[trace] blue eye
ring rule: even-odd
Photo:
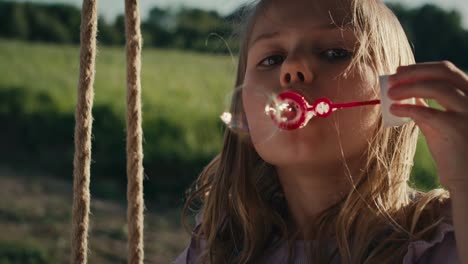
[[[334,48],[336,49],[329,49],[322,52],[321,53],[320,55],[326,60],[331,61],[338,61],[345,60],[351,57],[352,56],[352,52],[344,49],[338,48]]]
[[[281,55],[271,55],[273,56],[269,56],[262,60],[258,65],[258,66],[265,67],[270,67],[272,66],[281,64],[284,60],[284,57]]]

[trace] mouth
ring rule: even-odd
[[[289,90],[287,90],[274,97],[272,101],[267,104],[265,108],[265,112],[280,129],[287,130],[293,130],[301,128],[305,126],[307,122],[310,117],[308,117],[308,108],[310,107],[306,99],[299,93]]]

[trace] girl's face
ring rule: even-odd
[[[353,70],[345,76],[344,71],[350,63],[356,44],[356,39],[351,29],[346,26],[347,14],[342,1],[336,0],[325,1],[297,0],[292,1],[278,0],[270,2],[257,18],[250,36],[244,85],[245,89],[252,89],[252,87],[265,87],[272,90],[300,89],[310,103],[321,97],[326,97],[335,103],[370,100],[376,99],[376,93],[373,86],[377,77],[366,65],[363,72]],[[276,134],[267,140],[261,140],[268,137],[255,119],[264,108],[264,104],[244,93],[243,100],[245,111],[255,149],[265,161],[278,166],[307,164],[328,165],[335,163],[341,156],[341,147],[346,158],[357,157],[367,150],[367,141],[375,132],[378,116],[377,106],[367,106],[338,110],[327,118],[313,117],[307,126],[301,129]],[[336,25],[344,25],[341,29]]]

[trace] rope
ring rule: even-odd
[[[75,111],[75,121],[76,119],[74,141],[75,146],[74,163],[74,185],[72,236],[71,263],[76,264],[87,264],[87,246],[88,226],[90,206],[90,194],[89,190],[90,176],[91,146],[92,114],[92,110],[94,94],[93,88],[95,72],[96,41],[97,21],[97,0],[84,0],[82,8],[80,64],[80,71],[78,87],[77,104]]]
[[[90,202],[90,193],[89,189],[90,179],[91,145],[92,117],[92,110],[94,95],[93,87],[95,72],[97,17],[97,0],[83,0],[81,30],[80,69],[77,103],[75,114],[76,123],[75,128],[74,182],[71,264],[87,264],[87,248]],[[143,192],[143,161],[142,138],[141,95],[141,82],[140,78],[141,66],[141,50],[142,44],[140,28],[140,18],[137,0],[126,0],[125,5],[126,14],[127,64],[127,175],[128,179],[127,194],[128,206],[127,215],[129,235],[128,244],[129,256],[127,261],[131,264],[142,264],[144,257],[143,230],[144,222],[143,211],[144,207]]]
[[[125,0],[126,24],[126,31],[127,71],[127,175],[128,179],[127,192],[128,207],[127,212],[128,229],[129,231],[128,246],[129,254],[128,263],[133,264],[142,264],[144,257],[143,229],[144,223],[144,219],[143,212],[144,208],[143,191],[143,162],[142,139],[141,94],[141,83],[140,79],[141,65],[141,55],[142,41],[140,29],[140,18],[138,4],[138,0]]]

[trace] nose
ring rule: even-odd
[[[309,84],[313,81],[313,76],[312,72],[305,62],[298,59],[291,59],[289,60],[285,60],[282,65],[280,77],[280,83],[282,87],[286,87],[290,86],[294,84]]]

